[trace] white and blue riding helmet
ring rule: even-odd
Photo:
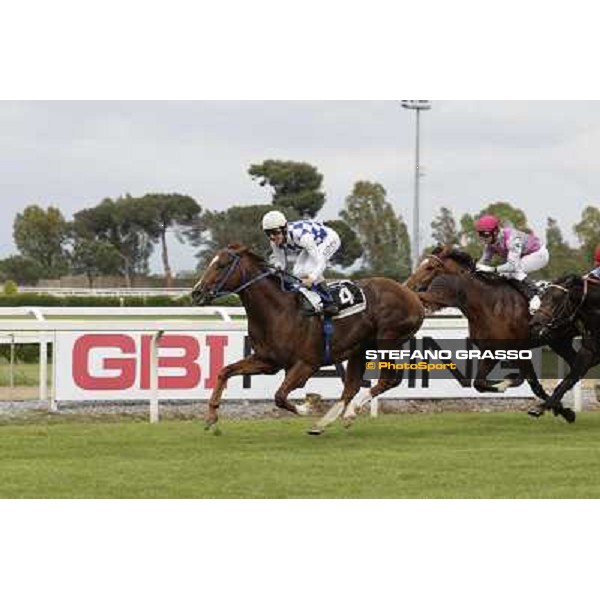
[[[287,225],[287,220],[285,216],[282,212],[275,210],[267,212],[263,217],[262,222],[262,227],[265,232],[267,232],[278,229],[281,230]]]

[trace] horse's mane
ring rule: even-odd
[[[275,281],[283,293],[288,293],[297,291],[298,283],[298,279],[284,270],[279,269],[270,264],[268,260],[247,246],[239,243],[232,243],[227,246],[227,250],[231,251],[241,256],[248,257],[259,270],[269,272],[267,279]],[[293,295],[300,307],[303,297],[297,294]]]
[[[584,282],[582,277],[576,274],[571,273],[560,276],[557,280],[556,279],[553,283],[569,288],[574,287],[574,288],[583,287]]]
[[[432,251],[432,255],[442,258],[450,258],[454,260],[471,271],[475,269],[475,261],[467,252],[460,249],[461,248],[439,245]]]
[[[268,265],[268,260],[247,246],[239,243],[232,243],[227,246],[227,249],[232,251],[240,255],[245,255],[249,257],[260,266],[264,266]]]
[[[506,285],[507,280],[496,273],[481,271],[475,271],[476,263],[469,253],[456,247],[439,245],[433,250],[432,254],[441,258],[449,258],[454,260],[459,264],[469,270],[471,275],[476,279],[484,283],[491,285]]]
[[[465,268],[472,272],[475,270],[475,261],[469,253],[457,247],[438,245],[432,252],[433,255],[441,259],[446,258],[452,259]]]
[[[280,283],[283,291],[289,291],[289,289],[294,287],[298,280],[292,275],[275,267],[265,258],[247,246],[237,243],[227,245],[227,249],[236,253],[241,256],[248,256],[258,268],[262,270],[270,271],[270,275],[269,278],[273,278]]]

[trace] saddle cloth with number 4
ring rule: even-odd
[[[341,280],[328,283],[327,287],[340,311],[333,319],[340,319],[352,315],[365,310],[367,305],[365,295],[362,289],[355,283],[349,280]]]

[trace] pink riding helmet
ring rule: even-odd
[[[498,218],[492,215],[483,215],[477,220],[475,224],[475,228],[477,232],[492,232],[496,230],[500,227],[500,222]]]
[[[594,259],[597,266],[600,266],[600,245],[598,246],[597,247],[595,251],[594,258]]]

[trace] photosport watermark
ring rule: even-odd
[[[386,371],[406,381],[409,387],[421,386],[426,387],[430,379],[454,379],[465,387],[470,387],[483,361],[491,368],[485,377],[489,380],[517,377],[525,361],[532,364],[538,379],[562,379],[567,372],[556,355],[547,348],[529,348],[529,341],[499,340],[446,339],[424,337],[411,339],[401,345],[396,345],[386,340],[380,340],[374,346],[364,350],[365,379],[378,379]],[[592,369],[586,377],[594,379],[600,378],[600,369]]]

